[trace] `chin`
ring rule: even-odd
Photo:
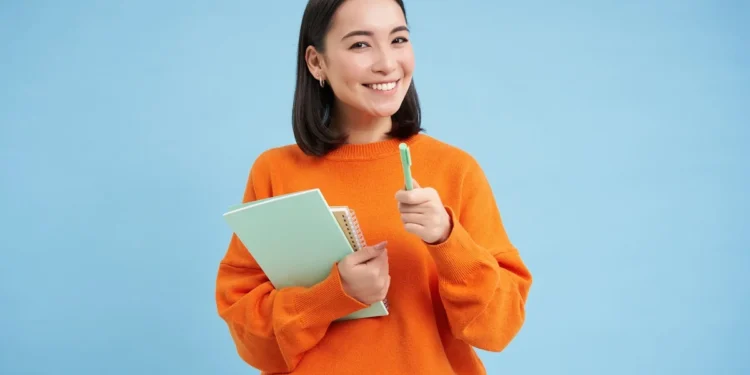
[[[396,96],[383,100],[376,101],[368,100],[363,100],[360,109],[374,117],[389,117],[393,115],[401,108],[404,98],[403,96]]]
[[[392,116],[400,109],[402,101],[392,104],[376,106],[372,106],[367,109],[367,112],[374,117],[388,117]]]

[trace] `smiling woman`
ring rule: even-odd
[[[317,285],[275,289],[249,250],[234,234],[220,264],[216,284],[216,298],[219,314],[226,323],[241,359],[267,374],[485,374],[485,369],[473,348],[500,352],[511,342],[525,321],[525,304],[532,278],[505,230],[491,189],[480,166],[468,153],[421,133],[420,105],[412,77],[415,63],[404,6],[401,0],[310,0],[305,11],[299,37],[297,78],[292,121],[296,144],[267,149],[250,167],[243,203],[318,187],[331,205],[347,205],[355,210],[367,241],[373,244],[331,265],[330,274]],[[339,319],[388,298],[388,316],[348,320]],[[399,148],[402,142],[411,150],[413,189],[405,190]]]
[[[403,1],[388,0],[372,2],[352,1],[312,1],[303,17],[298,48],[297,81],[293,111],[294,134],[303,151],[311,155],[321,156],[342,143],[366,143],[381,140],[386,136],[394,136],[403,139],[420,132],[420,110],[418,97],[412,78],[415,63]],[[328,18],[328,23],[319,21]]]

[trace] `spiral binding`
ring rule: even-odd
[[[358,241],[360,248],[366,246],[365,238],[358,221],[358,219],[354,210],[350,208],[349,211],[349,217],[353,228],[355,232],[353,234]],[[353,244],[355,247],[356,249],[356,244]]]
[[[352,243],[352,247],[357,250],[362,248],[366,246],[365,237],[361,229],[356,213],[354,209],[349,208],[348,211],[349,215],[348,216],[351,227],[347,224],[350,234],[353,234],[352,238],[356,238],[360,244]],[[382,301],[387,311],[390,307],[388,298],[387,297]],[[353,229],[355,233],[351,233]]]
[[[345,218],[342,222],[346,229],[345,229],[347,233],[347,238],[350,242],[350,244],[355,251],[357,250],[357,247],[353,236],[352,229],[346,219]]]

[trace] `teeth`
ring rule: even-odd
[[[380,84],[376,84],[366,85],[370,88],[375,90],[384,91],[389,91],[395,88],[396,84],[396,82],[392,82],[390,83]]]

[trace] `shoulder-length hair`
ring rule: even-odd
[[[293,103],[292,116],[293,132],[297,144],[305,154],[316,156],[323,156],[346,141],[346,135],[331,126],[334,101],[334,93],[328,84],[321,88],[318,80],[309,72],[305,56],[308,46],[312,46],[322,53],[325,49],[324,40],[331,26],[332,19],[336,11],[345,0],[310,0],[307,5],[301,23],[298,45],[296,84]],[[391,116],[393,125],[388,135],[400,139],[405,139],[421,131],[421,108],[413,79],[399,110]],[[406,19],[406,11],[402,0],[395,0],[401,8]]]

